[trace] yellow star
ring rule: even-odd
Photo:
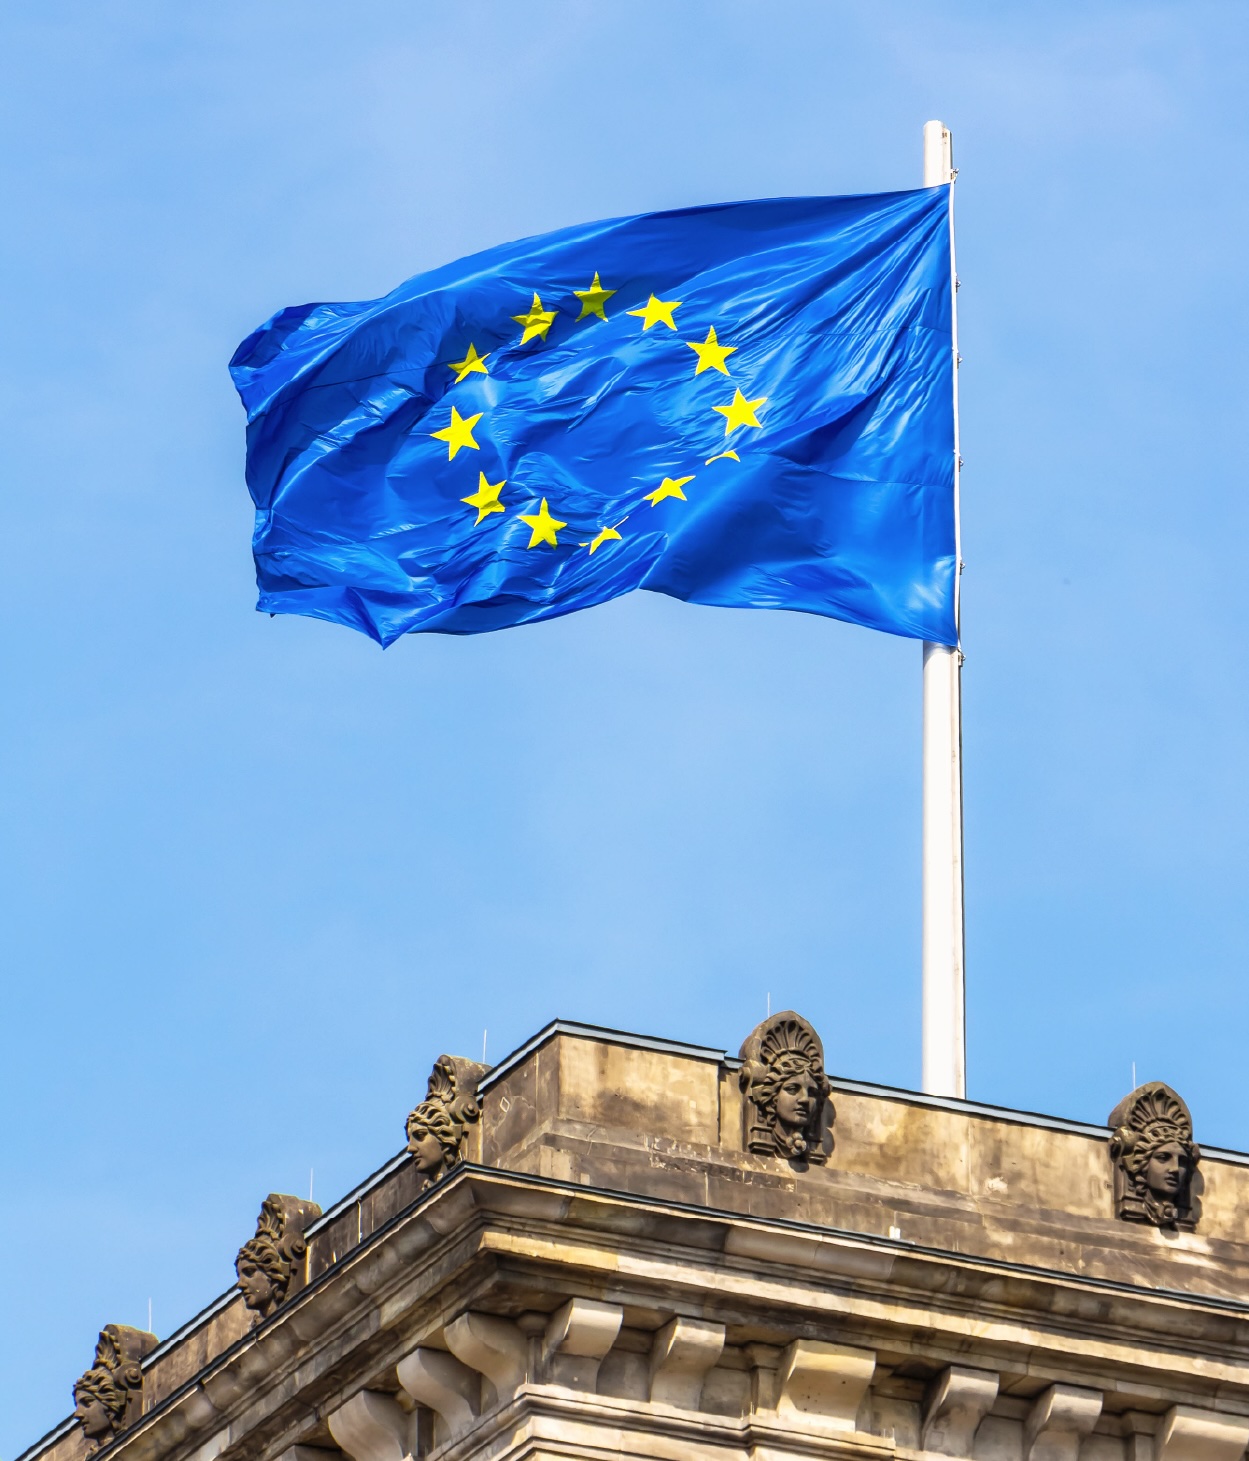
[[[717,406],[712,408],[726,417],[726,436],[741,425],[748,425],[754,427],[761,426],[755,414],[756,409],[764,404],[768,398],[763,397],[748,401],[738,387],[732,401],[728,406]]]
[[[479,487],[475,493],[460,500],[478,510],[475,526],[479,525],[488,514],[505,512],[506,508],[501,502],[499,496],[501,489],[507,484],[505,479],[496,484],[490,484],[487,480],[484,472],[479,472]]]
[[[683,500],[687,500],[682,487],[695,479],[690,475],[675,480],[668,477],[664,478],[659,488],[647,495],[645,499],[655,506],[660,502],[668,498],[673,497]]]
[[[729,373],[724,363],[728,355],[735,352],[738,347],[724,347],[718,343],[715,328],[710,327],[705,341],[700,343],[694,342],[686,342],[689,347],[698,354],[698,363],[695,374],[699,374],[708,369],[715,369],[727,376]]]
[[[621,540],[622,535],[614,528],[606,527],[601,529],[589,545],[589,551],[591,555],[605,542],[611,540]]]
[[[681,301],[661,301],[652,293],[644,308],[627,311],[630,316],[635,316],[643,319],[643,328],[646,332],[656,323],[662,321],[671,329],[676,330],[672,312],[681,305]]]
[[[734,450],[730,449],[717,454],[707,459],[705,465],[709,465],[716,460],[725,459],[731,459],[740,463],[740,455]]]
[[[601,285],[599,274],[596,270],[591,287],[585,291],[573,290],[574,295],[581,301],[581,311],[577,321],[593,316],[607,321],[604,304],[618,291],[605,289]]]
[[[461,418],[456,408],[451,406],[451,421],[448,427],[430,434],[434,438],[448,443],[449,453],[448,460],[453,460],[461,446],[480,449],[472,434],[472,429],[481,418],[483,413],[477,413],[467,418]]]
[[[460,361],[448,363],[450,369],[456,372],[456,384],[460,383],[471,373],[489,374],[485,362],[488,358],[489,351],[485,357],[479,355],[474,344],[470,343],[466,357]]]
[[[511,317],[518,323],[522,325],[524,330],[520,344],[524,344],[534,337],[545,340],[547,333],[556,318],[556,311],[543,309],[540,297],[535,291],[531,307],[526,314]]]
[[[547,499],[542,498],[538,514],[518,514],[519,519],[532,529],[528,546],[531,550],[542,541],[554,547],[558,546],[557,531],[567,526],[565,522],[553,518],[549,513]]]

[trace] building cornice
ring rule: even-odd
[[[956,1363],[971,1345],[1003,1367],[1020,1364],[1056,1383],[1088,1383],[1091,1372],[1107,1390],[1128,1387],[1145,1407],[1169,1397],[1249,1415],[1249,1303],[1162,1291],[947,1251],[864,1233],[824,1229],[475,1166],[462,1166],[330,1267],[277,1314],[220,1353],[102,1453],[110,1461],[211,1461],[218,1455],[266,1461],[297,1441],[310,1416],[329,1414],[419,1344],[434,1343],[455,1312],[478,1304],[488,1280],[495,1305],[512,1293],[547,1292],[552,1306],[569,1294],[711,1317],[730,1326],[772,1324],[776,1338],[830,1336],[900,1354],[922,1351],[932,1363]],[[37,1461],[64,1432],[60,1427],[18,1459]]]

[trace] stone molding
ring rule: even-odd
[[[811,1461],[893,1461],[904,1454],[886,1438],[861,1431],[852,1434],[779,1416],[773,1411],[754,1411],[742,1417],[731,1417],[613,1396],[576,1394],[560,1387],[529,1385],[508,1404],[484,1417],[473,1430],[437,1452],[438,1461],[466,1461],[484,1455],[503,1461],[517,1461],[536,1456],[571,1461],[611,1457],[651,1458],[655,1461],[771,1461],[772,1457]]]
[[[454,1178],[296,1297],[269,1324],[252,1332],[147,1415],[116,1446],[116,1461],[186,1461],[249,1417],[248,1425],[274,1424],[300,1393],[319,1394],[341,1362],[338,1337],[346,1328],[392,1336],[393,1350],[370,1348],[371,1367],[393,1366],[431,1337],[407,1327],[401,1315],[418,1312],[451,1281],[475,1289],[500,1262],[550,1276],[560,1271],[592,1293],[608,1284],[637,1303],[654,1306],[676,1298],[767,1312],[830,1316],[830,1279],[823,1266],[753,1261],[739,1277],[724,1266],[723,1255],[733,1231],[773,1232],[769,1225],[733,1215],[690,1212],[569,1185],[462,1167]],[[1014,1274],[1009,1311],[1000,1307],[1001,1274],[963,1256],[897,1253],[887,1296],[850,1285],[837,1290],[836,1321],[840,1333],[887,1332],[905,1352],[924,1353],[943,1369],[975,1350],[999,1367],[1054,1380],[1098,1370],[1107,1384],[1166,1386],[1177,1404],[1198,1408],[1217,1393],[1249,1407],[1249,1357],[1242,1356],[1225,1313],[1142,1291],[1109,1299],[1093,1289],[1082,1303],[1078,1281]],[[292,1418],[285,1445],[301,1444],[300,1422]],[[811,1235],[813,1241],[839,1246],[836,1237]],[[755,1407],[751,1424],[775,1410]]]
[[[1101,1281],[1107,1294],[1136,1287],[1188,1291],[1195,1306],[1221,1297],[1231,1310],[1249,1289],[1249,1221],[1249,1158],[1213,1151],[1203,1165],[1207,1230],[1214,1243],[1189,1238],[1180,1225],[1159,1244],[1146,1221],[1117,1224],[1105,1193],[1105,1129],[844,1081],[833,1082],[851,1113],[837,1174],[789,1165],[798,1176],[794,1186],[771,1154],[742,1158],[739,1136],[747,1127],[738,1063],[706,1049],[562,1024],[551,1027],[482,1082],[466,1062],[445,1058],[447,1094],[488,1091],[488,1123],[468,1113],[464,1151],[503,1167],[512,1159],[545,1177],[568,1177],[582,1187],[607,1184],[761,1214],[791,1210],[802,1220],[788,1227],[733,1225],[724,1252],[751,1262],[825,1265],[829,1273],[887,1282],[909,1245],[886,1243],[872,1232],[952,1249],[994,1257],[1027,1253],[1019,1268],[1036,1276],[1047,1261],[1074,1281]],[[420,1191],[415,1163],[400,1156],[337,1205],[318,1226],[299,1274],[318,1280],[407,1206]],[[238,1339],[239,1305],[223,1295],[162,1346],[146,1383],[148,1404],[159,1404],[185,1381],[188,1354],[210,1363]],[[564,1092],[567,1071],[605,1071],[612,1060],[672,1061],[676,1083],[668,1090],[667,1070],[646,1073],[636,1087],[623,1079],[612,1087],[635,1103],[645,1097],[658,1126],[630,1131],[586,1107],[587,1085]],[[921,1191],[914,1183],[910,1154],[933,1144],[934,1134],[964,1156],[939,1179],[924,1164]],[[533,1097],[548,1103],[531,1145],[515,1138],[517,1115]],[[828,1243],[811,1233],[820,1227],[856,1230],[860,1241]],[[76,1423],[67,1419],[29,1454],[52,1450]],[[885,1179],[863,1150],[878,1142],[892,1164]],[[1074,1166],[1069,1214],[1054,1179]],[[1129,1461],[1153,1461],[1151,1429]],[[664,1127],[668,1113],[697,1108],[693,1118]],[[542,1061],[559,1070],[554,1085],[537,1069]],[[384,1262],[372,1282],[384,1281]]]
[[[901,1456],[975,1454],[976,1460],[1163,1461],[1160,1452],[1224,1461],[1239,1432],[1223,1412],[1249,1411],[1241,1331],[1249,1309],[1249,1161],[1215,1155],[1185,1202],[1168,1212],[1158,1172],[1144,1178],[1158,1213],[1133,1216],[1111,1207],[1106,1132],[933,1101],[842,1083],[836,1171],[820,1170],[807,1133],[819,1036],[788,1011],[761,1026],[741,1065],[681,1046],[563,1031],[483,1085],[477,1063],[441,1057],[425,1098],[461,1127],[451,1159],[437,1142],[438,1178],[407,1155],[396,1158],[318,1221],[285,1297],[250,1336],[242,1295],[219,1299],[142,1365],[141,1417],[112,1444],[131,1461],[241,1461],[339,1459],[362,1412],[405,1415],[414,1455],[468,1445],[509,1409],[522,1427],[543,1414],[580,1426],[589,1406],[628,1394],[653,1430],[690,1439],[701,1425],[730,1448],[792,1409],[794,1430],[839,1446],[890,1446]],[[1160,1086],[1167,1100],[1116,1111],[1122,1174],[1189,1125],[1180,1098]],[[65,1423],[22,1461],[80,1461],[85,1442]],[[827,1353],[865,1355],[872,1367],[853,1409],[854,1365],[840,1379]],[[1104,1397],[1092,1442],[1066,1392]],[[780,1073],[798,1077],[786,1111],[776,1107]],[[1206,1208],[1203,1237],[1183,1231],[1199,1200]]]

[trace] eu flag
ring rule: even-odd
[[[578,226],[488,250],[412,279],[379,300],[286,308],[241,344],[230,367],[248,413],[247,478],[257,510],[254,543],[261,611],[305,614],[353,626],[386,646],[408,631],[472,633],[558,616],[642,587],[703,604],[803,610],[946,645],[956,643],[952,309],[948,187],[879,195],[744,202],[648,214]]]

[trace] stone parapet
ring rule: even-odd
[[[634,1454],[662,1461],[768,1461],[769,1456],[964,1457],[974,1461],[1239,1461],[1249,1435],[1249,1163],[1235,1154],[1197,1151],[1189,1128],[1165,1125],[1179,1098],[1155,1085],[1121,1103],[1116,1138],[1136,1165],[1117,1171],[1109,1130],[826,1078],[815,1032],[788,1011],[752,1034],[741,1062],[714,1051],[571,1025],[554,1025],[493,1071],[443,1056],[408,1124],[411,1147],[323,1215],[271,1193],[261,1216],[284,1255],[278,1299],[249,1311],[236,1290],[142,1358],[142,1402],[104,1449],[119,1461],[469,1461]],[[19,1461],[83,1461],[90,1442],[67,1420]],[[1150,1196],[1166,1179],[1184,1182],[1173,1202]],[[1179,1215],[1168,1227],[1139,1215]]]

